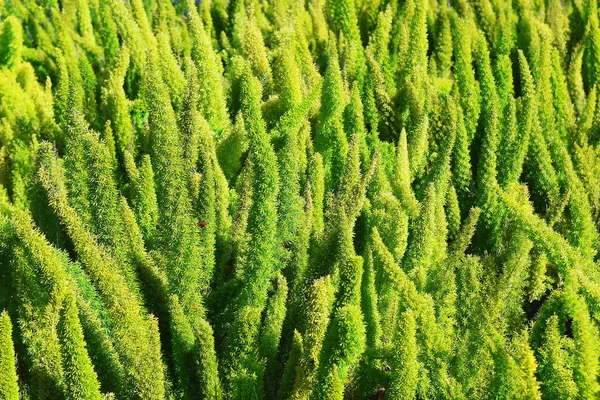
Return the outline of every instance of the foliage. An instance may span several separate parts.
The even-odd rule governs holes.
[[[600,62],[600,17],[596,0],[495,1],[387,0],[0,0],[0,399],[366,399],[591,399],[600,397],[600,109],[598,97]]]

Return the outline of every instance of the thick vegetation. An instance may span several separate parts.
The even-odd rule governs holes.
[[[174,399],[591,399],[600,397],[600,19],[597,0],[0,0],[0,399]]]

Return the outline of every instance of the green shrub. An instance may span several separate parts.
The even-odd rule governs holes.
[[[394,0],[0,0],[0,310],[0,382],[0,399],[295,399],[590,399],[600,397],[600,106],[597,101],[600,64],[600,27],[597,0],[490,1]]]

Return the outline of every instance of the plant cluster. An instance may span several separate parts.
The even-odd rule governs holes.
[[[153,399],[591,399],[600,397],[600,30],[598,0],[0,0],[0,398],[54,400]]]

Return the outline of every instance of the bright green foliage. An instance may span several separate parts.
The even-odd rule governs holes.
[[[341,31],[348,40],[360,40],[356,16],[356,5],[354,0],[346,2],[337,0],[327,0],[326,3],[327,14],[330,21],[330,24],[335,31]]]
[[[143,157],[139,169],[135,164],[132,154],[126,151],[124,161],[125,169],[130,181],[128,188],[129,190],[131,204],[136,216],[136,220],[139,226],[146,243],[151,245],[155,234],[158,217],[158,208],[154,184],[154,175],[151,163],[151,159],[147,154]]]
[[[417,215],[419,206],[411,187],[411,179],[409,162],[409,158],[406,134],[406,130],[404,128],[400,135],[396,152],[396,160],[394,170],[394,176],[392,180],[392,186],[394,189],[396,197],[402,201],[408,213],[412,215]]]
[[[171,100],[174,108],[178,108],[181,102],[181,98],[185,84],[185,77],[179,66],[178,60],[175,57],[171,48],[168,38],[166,34],[159,33],[157,38],[158,42],[158,46],[157,49],[161,57],[159,65],[163,79],[168,87]]]
[[[501,181],[505,185],[510,183],[517,182],[522,172],[523,164],[529,144],[529,140],[536,116],[535,89],[528,63],[523,53],[519,50],[519,58],[520,76],[522,84],[523,98],[521,105],[522,111],[519,127],[519,135],[505,141],[506,157],[504,163],[505,169],[500,176]]]
[[[264,44],[264,40],[261,32],[254,19],[250,19],[245,27],[244,36],[242,40],[242,46],[243,54],[250,64],[252,68],[254,75],[267,85],[271,84],[273,76],[267,55],[267,50]],[[292,50],[289,46],[285,49]]]
[[[191,56],[196,65],[198,73],[198,80],[201,84],[199,98],[199,106],[200,110],[213,129],[216,131],[226,128],[229,120],[227,115],[227,111],[221,78],[221,70],[218,57],[213,49],[209,37],[204,29],[203,24],[198,15],[193,1],[188,0],[187,3],[190,21],[190,34],[192,41]]]
[[[469,141],[474,137],[478,122],[481,105],[479,98],[480,96],[479,84],[475,79],[473,67],[472,54],[473,42],[476,42],[476,36],[471,33],[471,27],[468,22],[461,19],[456,19],[454,23],[453,42],[454,40],[454,57],[455,55],[454,68],[461,105],[464,113],[464,121],[466,128]]]
[[[317,376],[316,387],[312,394],[311,398],[331,398],[342,399],[345,385],[348,381],[348,372],[356,364],[364,350],[365,342],[365,328],[359,306],[360,302],[360,289],[362,277],[362,267],[363,261],[361,257],[349,258],[339,271],[339,290],[334,305],[334,309],[321,352]]]
[[[367,321],[367,327],[372,329],[370,325],[379,322],[381,329],[381,342],[385,345],[390,344],[391,335],[395,330],[395,326],[399,305],[397,299],[399,289],[395,280],[400,273],[399,267],[395,262],[393,256],[382,241],[378,231],[374,228],[372,243],[372,247],[369,251],[367,259],[367,268],[373,268],[375,274],[375,286],[378,297],[378,315],[373,315],[372,318],[377,318],[374,322],[369,319]]]
[[[63,373],[61,351],[56,326],[63,297],[67,289],[66,272],[55,250],[50,246],[42,235],[34,229],[30,219],[23,211],[6,209],[11,215],[12,234],[21,239],[20,247],[14,249],[14,271],[12,278],[25,307],[19,308],[19,317],[23,323],[20,328],[23,342],[27,344],[29,360],[29,372],[34,378],[30,389],[32,394],[41,398],[46,398],[58,395],[62,390]]]
[[[364,267],[364,273],[362,279],[361,297],[362,303],[361,305],[365,319],[366,339],[368,347],[376,348],[380,346],[381,340],[381,328],[380,317],[378,307],[378,299],[375,284],[375,278],[371,251],[367,251],[367,258]]]
[[[247,141],[244,120],[241,113],[239,113],[229,135],[218,143],[217,149],[217,153],[220,166],[228,180],[232,180],[241,170],[242,158],[243,153],[247,150]]]
[[[386,137],[391,138],[397,136],[393,112],[392,98],[386,86],[385,76],[381,66],[371,53],[371,49],[369,47],[366,51],[368,71],[365,86],[366,95],[363,101],[365,109],[365,121],[371,130],[371,138],[378,135],[377,132],[381,132],[382,137]],[[371,149],[375,144],[370,140]]]
[[[373,56],[380,66],[385,70],[384,74],[386,78],[387,84],[392,78],[391,73],[393,72],[389,65],[389,59],[390,57],[388,47],[390,44],[390,35],[392,27],[392,21],[393,15],[391,7],[387,7],[385,12],[381,11],[377,18],[377,25],[370,40],[372,43],[372,49]],[[377,2],[368,2],[371,5]]]
[[[415,0],[410,2],[407,7],[412,13],[407,13],[408,41],[405,57],[404,75],[414,83],[421,84],[424,87],[416,87],[415,89],[420,95],[425,88],[425,75],[428,67],[427,52],[428,45],[427,30],[427,19],[428,5],[427,1]],[[418,99],[419,102],[424,99]]]
[[[313,218],[313,233],[320,233],[324,227],[323,214],[325,183],[325,175],[322,156],[318,153],[315,153],[311,159],[308,168],[307,180],[310,185],[310,190],[312,201],[314,205]]]
[[[453,45],[453,40],[451,28],[451,23],[449,15],[449,11],[445,8],[441,8],[439,12],[440,15],[439,20],[438,37],[436,41],[436,52],[437,66],[439,73],[442,77],[448,74],[452,65]]]
[[[446,210],[446,218],[448,225],[448,235],[450,239],[454,239],[457,235],[459,231],[461,219],[461,211],[459,206],[459,202],[456,191],[453,185],[450,185],[447,192],[446,205],[445,212]]]
[[[492,235],[497,241],[500,236],[498,219],[502,216],[498,208],[497,191],[497,155],[499,144],[499,122],[500,112],[498,96],[490,64],[489,53],[483,35],[479,34],[477,42],[476,58],[480,80],[483,106],[481,112],[481,117],[483,129],[477,174],[477,205],[482,209],[484,222]]]
[[[585,68],[584,72],[587,83],[587,87],[591,88],[595,86],[597,82],[598,65],[600,64],[600,24],[597,9],[597,2],[593,0],[586,2],[587,21],[588,25],[585,34],[584,44],[585,46],[585,51],[584,55],[585,59]]]
[[[19,391],[16,371],[15,366],[15,356],[12,335],[12,326],[9,315],[5,310],[0,315],[0,372],[0,394],[3,399],[11,400],[15,400],[19,399]]]
[[[0,26],[0,65],[10,68],[18,66],[21,62],[23,47],[23,30],[20,22],[15,16],[10,16],[4,20]]]
[[[196,326],[192,326],[180,306],[178,297],[174,295],[169,300],[170,328],[175,366],[175,371],[180,387],[189,398],[219,399],[222,394],[221,384],[218,378],[216,358],[214,351],[214,340],[212,334],[212,329],[206,321],[202,320],[198,321]]]
[[[457,117],[456,106],[451,96],[447,96],[439,100],[442,104],[438,105],[438,109],[441,114],[438,118],[438,130],[437,134],[438,138],[438,150],[436,158],[431,163],[428,173],[427,180],[435,184],[441,198],[445,198],[447,190],[451,166],[451,155],[455,145],[457,130]]]
[[[278,398],[288,398],[292,392],[295,378],[301,367],[299,363],[303,356],[304,349],[303,348],[303,343],[301,334],[295,330],[292,344],[288,359],[286,362],[284,371],[278,394]]]
[[[133,268],[127,256],[127,244],[123,239],[125,226],[119,217],[119,194],[114,181],[114,160],[108,152],[108,149],[95,133],[89,130],[83,116],[75,109],[70,112],[68,121],[69,125],[68,132],[72,139],[67,146],[65,160],[65,174],[67,190],[72,193],[77,208],[82,216],[87,214],[82,210],[91,209],[87,221],[90,232],[96,235],[100,244],[109,247],[112,255],[119,264],[131,288],[136,290],[136,286]],[[77,170],[87,170],[88,174],[77,174]],[[83,153],[87,154],[86,158],[79,157]],[[89,207],[92,204],[98,204],[96,208]]]
[[[261,88],[259,81],[251,75],[248,67],[245,73],[241,90],[242,100],[242,112],[246,122],[249,144],[249,156],[248,160],[251,164],[252,204],[249,211],[247,232],[249,240],[246,254],[236,277],[241,285],[241,290],[237,297],[234,321],[227,335],[228,358],[225,363],[231,375],[228,385],[232,398],[243,398],[254,392],[260,391],[260,379],[262,375],[262,368],[254,353],[261,321],[261,314],[266,304],[269,282],[276,271],[274,267],[275,259],[275,239],[277,225],[276,202],[279,186],[276,158],[268,139],[260,108]]]
[[[321,100],[321,106],[319,118],[319,125],[317,129],[315,140],[315,150],[322,154],[324,163],[326,170],[325,181],[327,190],[331,190],[337,187],[343,169],[347,151],[348,151],[348,139],[343,127],[343,113],[346,103],[345,99],[346,97],[336,51],[332,49],[328,53],[328,62],[323,84]],[[330,48],[335,46],[330,44]]]
[[[280,99],[280,106],[282,111],[291,110],[299,106],[302,95],[302,87],[301,76],[299,66],[295,59],[295,46],[294,39],[291,32],[283,31],[278,34],[278,39],[280,43],[278,53],[274,55],[274,78],[277,83],[276,91],[279,95]]]
[[[299,366],[296,370],[296,376],[293,389],[289,398],[298,399],[308,399],[314,388],[317,370],[319,366],[319,358],[326,332],[329,323],[331,310],[333,302],[333,286],[330,278],[328,276],[314,281],[309,289],[305,305],[306,306],[305,319],[303,322],[303,351]]]
[[[569,357],[565,347],[568,339],[564,339],[560,334],[558,326],[558,317],[555,315],[546,320],[545,341],[540,351],[540,376],[542,381],[542,385],[541,389],[544,396],[551,398],[562,398],[569,399],[577,397],[577,387],[573,379],[573,372],[569,361]]]
[[[322,398],[343,399],[344,386],[348,383],[349,371],[357,362],[364,349],[365,334],[360,307],[348,305],[335,311],[329,326],[327,336],[323,345],[322,353],[316,385],[316,389],[311,397],[317,399]]]
[[[364,51],[361,40],[357,18],[357,14],[355,0],[326,0],[325,5],[326,11],[330,26],[334,33],[338,34],[344,39],[346,48],[344,50],[345,63],[344,68],[351,79],[362,83],[365,74],[364,61]]]
[[[124,157],[125,151],[135,153],[132,122],[129,115],[130,109],[130,105],[123,88],[125,77],[130,61],[129,49],[125,46],[120,49],[114,64],[102,89],[102,107],[105,120],[110,121],[113,134],[115,138],[115,143],[120,155]]]
[[[274,280],[273,287],[274,292],[267,303],[259,347],[261,355],[267,359],[265,375],[265,382],[268,384],[274,381],[276,374],[276,363],[275,358],[281,337],[281,330],[284,320],[286,312],[286,303],[288,291],[287,283],[284,277],[280,276]]]
[[[423,116],[413,128],[413,132],[408,143],[408,151],[411,175],[411,180],[415,180],[416,178],[420,178],[423,173],[425,166],[427,155],[429,128],[429,120],[428,116]]]
[[[83,330],[89,355],[92,359],[96,372],[100,371],[99,379],[101,384],[102,392],[120,393],[125,385],[123,366],[120,361],[113,342],[106,327],[102,325],[102,322],[99,311],[103,311],[101,307],[94,307],[98,305],[97,301],[89,301],[79,298],[77,304],[80,316],[80,320]],[[82,287],[91,288],[92,286],[88,278],[86,284],[82,284]],[[89,298],[92,300],[98,300],[97,292]]]
[[[520,373],[520,382],[519,392],[524,398],[537,400],[541,399],[540,384],[536,377],[537,363],[533,352],[527,340],[527,332],[525,331],[514,336],[513,345],[514,353],[513,355],[516,362],[519,367]]]
[[[53,158],[53,151],[49,144],[43,144],[38,153],[40,168],[38,172],[43,185],[48,192],[50,203],[63,223],[88,274],[97,282],[99,291],[107,308],[108,313],[115,329],[120,333],[115,336],[117,349],[128,374],[126,379],[131,386],[128,390],[133,390],[143,398],[161,398],[164,394],[163,370],[160,359],[160,346],[156,321],[144,315],[138,299],[128,287],[115,262],[105,249],[99,246],[94,236],[85,229],[81,219],[73,208],[69,206],[60,168]],[[133,346],[133,341],[144,343],[140,346]]]
[[[173,109],[168,99],[163,96],[167,89],[156,72],[149,72],[147,92],[148,102],[151,106],[149,112],[149,120],[153,128],[150,132],[152,168],[155,173],[155,189],[159,212],[157,230],[157,246],[165,254],[172,254],[165,266],[168,278],[174,290],[179,296],[184,309],[189,309],[200,304],[200,295],[198,291],[207,286],[212,272],[205,268],[212,268],[212,263],[200,258],[201,248],[198,239],[198,229],[197,224],[191,213],[192,209],[191,199],[186,196],[188,191],[185,179],[187,175],[185,170],[182,147]]]
[[[96,375],[86,350],[83,333],[79,320],[73,296],[66,296],[63,304],[63,308],[60,313],[60,320],[58,326],[58,334],[61,347],[61,353],[63,357],[63,366],[65,378],[66,394],[66,398],[71,399],[101,399],[100,388]]]
[[[416,339],[417,326],[413,310],[408,310],[401,314],[398,323],[398,328],[393,338],[393,344],[396,349],[396,353],[393,358],[393,364],[390,366],[392,371],[392,378],[390,384],[390,397],[401,399],[414,399],[416,395],[418,380],[419,365],[417,359],[417,353],[418,349]]]
[[[560,1],[294,0],[0,0],[0,312],[0,379],[0,398],[17,399],[370,399],[592,399],[600,396],[600,272],[600,108],[598,97],[600,62],[600,21],[597,0]]]
[[[471,194],[472,178],[472,170],[469,139],[467,129],[465,125],[464,114],[461,107],[457,107],[457,128],[454,151],[452,157],[452,167],[451,165],[452,178],[458,195],[463,204]]]
[[[412,230],[410,239],[403,261],[403,266],[404,271],[414,276],[415,283],[420,287],[424,286],[426,282],[428,271],[431,265],[433,250],[435,223],[436,189],[434,184],[430,183],[426,191],[419,215],[416,220]]]

